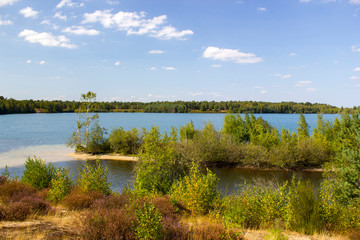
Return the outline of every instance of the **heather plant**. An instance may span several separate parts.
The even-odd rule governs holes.
[[[22,182],[16,181],[10,181],[6,183],[1,185],[0,186],[0,198],[3,202],[16,201],[20,199],[24,196],[30,196],[35,195],[36,191],[36,189],[30,185]]]
[[[6,176],[0,175],[0,185],[1,185],[5,184],[8,180],[8,178]]]
[[[172,188],[171,195],[173,199],[182,203],[190,210],[192,214],[205,214],[213,208],[215,201],[219,199],[219,194],[216,189],[218,181],[218,179],[214,173],[207,169],[206,173],[201,173],[198,164],[193,163],[189,174],[177,182],[175,182]]]
[[[93,164],[89,161],[87,161],[85,165],[83,165],[82,169],[79,170],[79,174],[80,176],[77,180],[78,185],[80,189],[86,192],[98,191],[106,195],[107,195],[111,194],[110,183],[108,180],[108,175],[109,173],[107,168],[103,168],[99,159],[97,159],[95,163],[96,164]]]
[[[58,168],[57,170],[56,177],[52,179],[51,183],[51,187],[48,193],[48,199],[51,201],[58,202],[64,199],[70,192],[72,188],[74,183],[72,179],[69,175],[69,169],[62,168]]]
[[[16,221],[22,221],[26,219],[28,217],[33,214],[43,214],[47,213],[50,209],[50,206],[48,202],[44,201],[45,200],[32,196],[28,196],[30,197],[23,197],[21,200],[17,201],[11,202],[7,204],[3,211],[5,212],[5,217],[4,218],[5,220]]]
[[[56,171],[56,170],[52,163],[46,164],[46,162],[35,156],[32,158],[28,157],[25,163],[25,167],[21,181],[29,184],[38,189],[41,189],[50,187],[52,179],[56,177],[55,175]]]
[[[63,203],[68,209],[73,210],[78,210],[90,208],[97,200],[106,197],[101,192],[95,191],[89,192],[85,192],[80,189],[73,189],[70,193],[70,194],[65,197],[63,201]]]
[[[82,238],[88,240],[104,240],[111,239],[115,240],[126,239],[137,239],[134,230],[133,232],[133,227],[136,222],[136,216],[125,209],[110,209],[99,207],[91,210],[84,213],[84,217],[80,221],[80,233]]]
[[[197,240],[239,240],[243,239],[243,237],[241,233],[228,229],[226,229],[224,225],[219,223],[211,223],[207,222],[202,224],[196,225],[193,229],[193,234],[192,239]]]

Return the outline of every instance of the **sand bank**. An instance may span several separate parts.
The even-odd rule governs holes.
[[[94,155],[83,153],[71,152],[73,153],[70,153],[66,154],[66,156],[80,160],[95,160],[98,158],[102,160],[110,160],[127,161],[137,161],[138,158],[137,157],[125,156],[117,154],[106,154]]]

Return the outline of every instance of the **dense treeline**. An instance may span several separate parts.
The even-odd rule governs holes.
[[[306,103],[284,102],[277,103],[246,101],[223,101],[219,102],[211,101],[197,101],[151,102],[147,103],[141,102],[116,102],[96,102],[96,112],[140,112],[163,113],[179,113],[202,112],[210,112],[217,113],[221,112],[236,113],[350,113],[357,108],[355,107],[351,109],[347,108],[340,108],[326,104],[312,103]],[[33,113],[38,112],[49,113],[72,112],[76,111],[82,103],[78,101],[64,101],[56,100],[52,101],[44,100],[16,100],[11,98],[9,99],[0,96],[0,114],[21,113]]]

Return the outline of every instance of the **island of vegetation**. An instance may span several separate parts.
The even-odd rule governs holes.
[[[0,178],[0,221],[23,221],[30,218],[43,220],[52,217],[53,229],[39,233],[52,238],[55,231],[60,238],[103,239],[260,239],[294,239],[294,232],[310,235],[318,234],[311,239],[345,239],[335,235],[341,235],[350,239],[360,239],[360,113],[344,116],[334,122],[325,122],[319,114],[318,124],[311,135],[304,116],[300,115],[297,133],[283,129],[280,133],[261,118],[250,115],[226,115],[223,130],[217,131],[210,122],[200,130],[195,130],[191,122],[178,130],[173,127],[170,133],[161,133],[156,125],[149,130],[127,130],[115,127],[107,138],[106,130],[99,125],[97,114],[93,112],[96,94],[90,92],[82,95],[77,128],[69,141],[78,151],[92,153],[114,152],[137,155],[134,183],[119,193],[112,193],[107,177],[109,173],[101,164],[100,160],[86,162],[80,170],[79,176],[75,179],[69,175],[69,169],[57,168],[35,157],[26,160],[24,174],[19,181],[6,170]],[[220,193],[216,188],[218,181],[216,175],[206,168],[207,164],[239,164],[243,166],[270,167],[297,169],[320,167],[324,169],[324,180],[318,189],[309,182],[294,178],[283,184],[243,184],[238,191],[231,194]],[[260,237],[252,235],[255,228],[264,230]]]

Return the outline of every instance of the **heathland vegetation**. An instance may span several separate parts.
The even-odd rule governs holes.
[[[210,122],[198,131],[191,122],[179,129],[172,128],[170,133],[161,133],[156,125],[148,130],[126,130],[120,127],[113,129],[108,137],[105,129],[99,125],[97,114],[93,112],[96,94],[90,92],[82,95],[82,105],[79,111],[77,129],[68,142],[79,151],[94,153],[113,152],[123,154],[136,154],[139,159],[136,164],[134,183],[120,193],[113,193],[107,180],[108,170],[103,168],[100,161],[86,163],[80,170],[79,176],[75,179],[69,175],[69,170],[62,168],[57,168],[37,158],[28,158],[23,175],[20,181],[9,176],[9,172],[5,171],[0,178],[0,221],[5,220],[13,221],[56,214],[58,208],[76,215],[67,234],[84,239],[244,239],[245,229],[273,229],[267,233],[266,239],[287,239],[284,232],[289,230],[307,234],[348,234],[358,240],[360,228],[360,114],[345,115],[333,122],[325,122],[319,114],[317,127],[311,133],[303,115],[300,116],[297,132],[290,133],[286,128],[279,132],[261,118],[256,118],[251,115],[226,115],[223,129],[218,132]],[[237,192],[225,195],[217,190],[218,177],[206,168],[207,164],[237,164],[242,166],[271,167],[294,169],[313,168],[323,168],[325,179],[319,188],[315,188],[312,184],[295,178],[283,184],[270,183],[264,184],[242,184]]]
[[[95,111],[100,112],[140,112],[163,113],[250,113],[351,113],[357,108],[341,108],[325,104],[313,103],[280,102],[278,103],[263,102],[247,101],[223,101],[219,102],[211,101],[178,101],[170,102],[166,101],[160,102],[121,102],[115,101],[113,102],[97,102]],[[0,114],[25,113],[49,113],[76,112],[82,101],[40,100],[17,100],[0,96]]]

